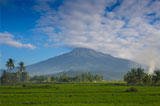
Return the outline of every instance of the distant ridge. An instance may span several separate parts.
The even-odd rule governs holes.
[[[86,72],[91,72],[97,74],[102,74],[106,80],[122,80],[124,73],[125,73],[131,69],[131,68],[141,66],[139,65],[126,59],[117,58],[110,55],[99,52],[96,51],[91,49],[85,48],[75,48],[75,49],[68,53],[63,54],[37,63],[27,66],[27,70],[30,74],[35,75],[46,75],[53,74],[66,71],[65,72],[70,75],[73,75],[77,73]]]

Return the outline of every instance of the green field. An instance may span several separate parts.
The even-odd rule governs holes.
[[[45,84],[27,84],[25,88],[21,85],[11,86],[0,86],[0,106],[20,106],[24,105],[41,106],[138,106],[142,105],[147,106],[160,106],[160,87],[158,86],[133,86],[139,90],[139,92],[124,92],[132,86],[128,86],[123,83],[107,83],[103,82],[105,83],[65,83]]]

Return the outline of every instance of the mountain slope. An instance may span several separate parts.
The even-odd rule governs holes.
[[[87,72],[85,71],[92,72],[98,74],[103,74],[104,78],[110,80],[118,80],[122,79],[124,73],[130,70],[132,67],[138,65],[133,62],[125,59],[123,59],[117,58],[110,55],[95,51],[95,50],[84,48],[77,48],[75,49],[69,53],[68,53],[58,56],[55,57],[29,66],[27,66],[27,70],[30,74],[35,75],[42,75],[51,74],[64,71],[68,73],[73,74],[83,72]],[[111,77],[111,78],[106,77],[106,76],[110,76]],[[111,76],[109,75],[113,75]]]

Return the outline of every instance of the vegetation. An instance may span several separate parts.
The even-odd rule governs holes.
[[[92,73],[88,72],[84,72],[79,75],[77,74],[74,76],[69,76],[64,73],[62,74],[57,74],[59,75],[49,77],[45,76],[38,76],[36,75],[31,78],[30,81],[34,81],[47,82],[89,82],[98,81],[102,81],[103,80],[103,76],[101,75],[93,75]]]
[[[138,89],[133,87],[132,87],[128,89],[127,88],[126,92],[138,92]]]
[[[14,69],[15,69],[14,61],[11,57],[6,63],[6,68],[7,66],[8,70],[4,70],[1,77],[0,78],[0,82],[3,83],[23,82],[29,81],[48,82],[95,82],[99,81],[98,82],[103,80],[103,76],[101,75],[93,75],[92,73],[88,72],[84,72],[79,75],[77,74],[73,76],[69,76],[65,73],[61,74],[59,73],[58,75],[54,76],[55,75],[49,76],[38,76],[36,75],[30,78],[29,74],[26,71],[25,66],[23,61],[22,63],[22,61],[18,63],[18,67],[15,68],[19,71],[15,72],[11,71]],[[124,75],[124,81],[126,81],[128,85],[160,85],[160,70],[155,70],[153,74],[148,74],[144,72],[144,69],[140,68],[133,68],[133,69]]]
[[[153,74],[149,74],[145,73],[144,69],[140,68],[134,68],[130,71],[124,75],[124,82],[110,82],[102,81],[104,76],[100,75],[94,75],[89,72],[84,72],[80,74],[76,74],[75,76],[68,76],[66,73],[58,74],[55,76],[36,76],[30,77],[25,68],[24,62],[20,62],[17,68],[17,72],[11,70],[15,69],[14,61],[13,59],[9,59],[6,64],[8,70],[4,70],[2,75],[0,79],[1,79],[1,83],[9,83],[18,82],[17,85],[0,85],[0,105],[5,106],[21,106],[29,104],[36,106],[52,106],[50,105],[59,106],[107,106],[137,106],[141,105],[148,106],[158,106],[160,103],[159,98],[160,100],[160,93],[159,86],[147,86],[150,85],[160,85],[160,70],[155,70]],[[147,85],[145,86],[136,86],[138,85]],[[133,86],[127,86],[127,84]]]
[[[20,62],[18,67],[16,68],[18,68],[20,72],[25,71],[25,69],[24,62]]]
[[[10,86],[0,86],[0,105],[3,106],[21,106],[25,105],[38,106],[159,106],[160,102],[160,90],[159,86],[134,86],[132,87],[138,89],[138,92],[127,92],[125,91],[131,88],[130,86],[125,86],[124,82],[115,83],[117,82],[95,82],[97,83],[91,82],[66,82],[61,83],[59,82],[60,83],[49,84],[43,83],[45,84],[27,83],[23,87],[22,85]]]
[[[152,77],[153,81],[154,84],[159,85],[160,85],[160,70],[156,70],[155,72],[154,70],[154,73]]]
[[[152,85],[150,84],[156,85],[160,85],[160,70],[155,70],[153,74],[151,75],[147,73],[144,72],[144,69],[140,68],[132,68],[134,69],[130,69],[132,70],[130,71],[125,75],[124,76],[124,81],[125,81],[130,85],[144,85],[142,84],[147,85]]]
[[[11,58],[6,62],[6,66],[10,71],[15,68],[14,64],[14,60]]]
[[[22,62],[22,61],[18,63],[18,67],[16,69],[18,69],[18,72],[10,72],[15,69],[14,61],[14,60],[10,58],[6,63],[6,67],[7,67],[9,71],[8,73],[5,69],[3,72],[1,77],[0,78],[1,83],[6,83],[23,82],[30,81],[47,82],[86,82],[101,81],[103,80],[103,76],[101,75],[93,75],[92,73],[88,72],[83,72],[83,73],[79,75],[77,74],[74,76],[68,76],[67,74],[63,73],[64,74],[59,74],[56,76],[50,76],[52,77],[44,76],[38,76],[36,75],[30,78],[29,74],[27,73],[25,69],[24,62]]]
[[[25,69],[24,62],[22,62],[22,61],[18,63],[18,67],[15,68],[18,69],[18,72],[14,72],[11,70],[15,69],[14,61],[11,57],[6,63],[6,67],[8,68],[7,72],[5,69],[3,72],[1,77],[0,78],[0,82],[3,83],[23,82],[29,81],[46,82],[95,82],[99,81],[98,82],[103,80],[103,76],[101,75],[93,75],[92,73],[88,72],[84,72],[79,75],[80,74],[77,74],[73,76],[69,76],[65,73],[61,74],[60,73],[55,76],[54,75],[50,76],[38,76],[36,75],[30,78],[29,74],[27,73]],[[160,85],[160,70],[155,70],[153,74],[152,75],[144,72],[144,69],[140,68],[133,68],[133,69],[124,75],[124,81],[126,81],[128,85]]]
[[[3,83],[9,83],[20,82],[24,82],[29,80],[30,76],[29,75],[25,70],[24,62],[20,62],[18,67],[16,68],[20,70],[17,72],[10,72],[15,68],[14,61],[11,57],[6,63],[6,67],[7,67],[9,71],[8,73],[5,69],[3,72],[1,77],[0,78],[0,82]]]

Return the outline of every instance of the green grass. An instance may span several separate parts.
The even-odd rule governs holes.
[[[20,106],[24,105],[39,106],[142,106],[140,105],[149,106],[160,106],[160,87],[156,86],[133,86],[139,90],[139,92],[124,92],[132,86],[126,86],[124,82],[119,83],[119,82],[102,82],[100,83],[66,83],[46,84],[29,84],[24,88],[23,89],[22,85],[12,86],[0,86],[0,106]]]

